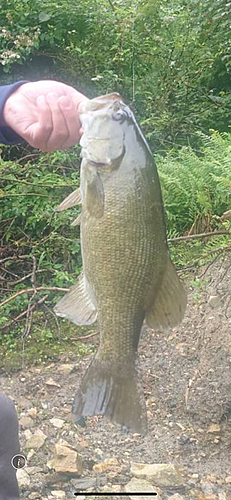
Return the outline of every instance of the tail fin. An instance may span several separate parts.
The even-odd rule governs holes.
[[[147,431],[147,422],[146,411],[143,392],[138,375],[138,364],[137,360],[130,361],[122,366],[112,362],[102,362],[99,356],[96,356],[85,374],[79,389],[75,397],[73,408],[73,416],[76,423],[81,420],[82,417],[91,416],[99,414],[104,415],[111,421],[120,424],[121,426],[144,435]]]

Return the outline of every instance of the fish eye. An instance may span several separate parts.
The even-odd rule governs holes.
[[[118,121],[124,121],[126,117],[126,113],[123,111],[121,110],[117,112],[112,114],[112,116],[113,120]]]

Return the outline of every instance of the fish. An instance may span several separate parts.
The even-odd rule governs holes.
[[[56,314],[79,325],[90,325],[98,321],[100,333],[100,346],[81,382],[73,402],[73,419],[77,423],[89,416],[102,415],[123,428],[145,435],[147,431],[147,415],[139,365],[138,346],[144,320],[151,329],[164,330],[176,326],[183,318],[187,302],[187,294],[171,261],[167,245],[165,215],[160,183],[153,155],[132,111],[119,94],[111,93],[83,102],[80,112],[83,133],[80,143],[82,156],[79,191],[61,204],[61,210],[76,203],[82,203],[80,234],[83,269],[78,282],[55,306]]]

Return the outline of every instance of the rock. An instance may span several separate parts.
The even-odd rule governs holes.
[[[60,490],[54,490],[56,491],[51,491],[52,496],[58,499],[62,499],[66,498],[66,493],[64,491]]]
[[[63,409],[62,407],[62,412],[66,414],[67,414],[71,413],[72,409],[71,411],[71,407],[64,407]]]
[[[137,496],[133,496],[132,493],[144,493],[142,492],[152,493],[153,491],[153,496],[151,496],[139,495],[139,500],[160,500],[160,496],[155,494],[156,492],[157,494],[156,490],[151,483],[143,479],[138,479],[133,477],[125,486],[125,491],[132,494],[128,496],[132,500],[137,500]]]
[[[35,418],[36,418],[37,414],[37,408],[33,408],[35,407],[28,409],[28,410],[27,412],[30,417]]]
[[[142,479],[146,479],[150,481],[155,485],[164,486],[174,486],[183,485],[185,482],[183,477],[180,472],[178,468],[172,464],[154,464],[136,463],[131,464],[131,471],[132,475],[138,477]]]
[[[75,366],[74,364],[62,364],[57,367],[57,371],[63,374],[68,375],[74,370]]]
[[[45,410],[49,409],[48,408],[48,404],[47,403],[42,401],[41,404],[42,408]]]
[[[33,436],[31,435],[33,435],[31,431],[28,429],[24,431],[24,435],[27,441],[28,440]]]
[[[170,496],[169,498],[168,496],[168,500],[185,500],[185,497],[182,497],[180,494],[176,493],[175,494]]]
[[[213,493],[214,493],[214,489],[213,485],[207,482],[201,482],[201,487],[202,491],[204,494],[205,495],[209,495]]]
[[[101,460],[103,461],[104,457],[104,452],[99,448],[95,448],[94,451],[94,455],[96,459]]]
[[[27,457],[27,461],[28,463],[33,456],[34,456],[35,452],[35,450],[31,449],[28,453]]]
[[[62,420],[58,418],[54,418],[50,420],[51,424],[55,427],[61,429],[63,426],[65,422]]]
[[[221,298],[217,295],[211,295],[209,298],[208,302],[209,304],[212,308],[216,308],[222,305],[222,303]]]
[[[31,467],[27,467],[26,472],[27,470],[27,472],[30,476],[34,475],[38,473],[44,473],[44,470],[42,466],[33,466]]]
[[[221,500],[228,500],[228,499],[225,492],[220,492],[218,495],[218,499]]]
[[[32,405],[31,401],[26,398],[23,396],[19,396],[17,399],[17,405],[22,409],[27,409],[32,407]]]
[[[19,421],[19,423],[21,427],[26,429],[29,428],[33,427],[35,424],[35,423],[32,418],[25,416],[26,417],[22,417]]]
[[[214,475],[214,474],[210,474],[205,477],[205,482],[210,482],[217,483],[217,476]]]
[[[71,482],[78,492],[79,491],[85,491],[90,488],[94,488],[96,486],[97,482],[96,478],[90,478],[86,477],[86,478],[77,479],[73,479]]]
[[[57,472],[65,472],[63,473],[69,472],[75,474],[80,474],[82,471],[82,462],[78,454],[69,444],[62,440],[55,444],[55,454],[54,459],[47,463],[49,468],[53,468]]]
[[[220,433],[220,429],[221,430],[219,425],[217,424],[211,424],[207,431],[209,433],[216,433],[214,434]]]
[[[225,478],[225,482],[229,484],[231,484],[231,476],[229,476]]]
[[[199,499],[198,492],[199,491],[195,489],[191,489],[188,491],[188,495],[192,495],[190,496],[190,500],[191,500],[191,497],[198,499]],[[203,494],[203,500],[205,500],[204,497],[203,493],[202,496]]]
[[[111,492],[117,493],[121,493],[122,489],[122,486],[118,484],[116,485],[112,485],[111,488]]]
[[[17,472],[17,478],[19,486],[20,487],[28,487],[30,484],[30,477],[27,472],[23,469],[18,469]]]
[[[45,382],[46,386],[48,386],[50,388],[56,388],[61,386],[56,382],[56,381],[51,378],[49,379]]]
[[[185,443],[189,442],[190,438],[190,436],[186,434],[182,434],[179,439],[179,443],[182,444],[187,444]]]
[[[28,439],[26,443],[26,447],[30,449],[40,449],[44,444],[47,437],[41,430],[37,430],[34,435],[33,435]]]
[[[93,471],[98,472],[104,472],[109,470],[112,471],[117,471],[118,469],[119,463],[117,459],[115,458],[110,458],[106,459],[102,462],[93,466]]]
[[[36,500],[41,499],[41,496],[39,492],[32,492],[29,496],[29,498],[28,496],[29,500]]]
[[[89,441],[86,439],[79,437],[78,440],[79,445],[83,448],[88,448],[89,446]],[[103,452],[102,455],[100,457],[102,460],[103,456]],[[95,452],[96,454],[96,450],[95,448]]]

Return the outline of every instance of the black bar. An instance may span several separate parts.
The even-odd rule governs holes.
[[[85,495],[86,496],[129,496],[157,496],[157,493],[155,492],[140,492],[142,493],[136,492],[117,492],[119,493],[113,492],[86,492],[82,491],[84,492],[75,492],[74,495],[76,497]]]

